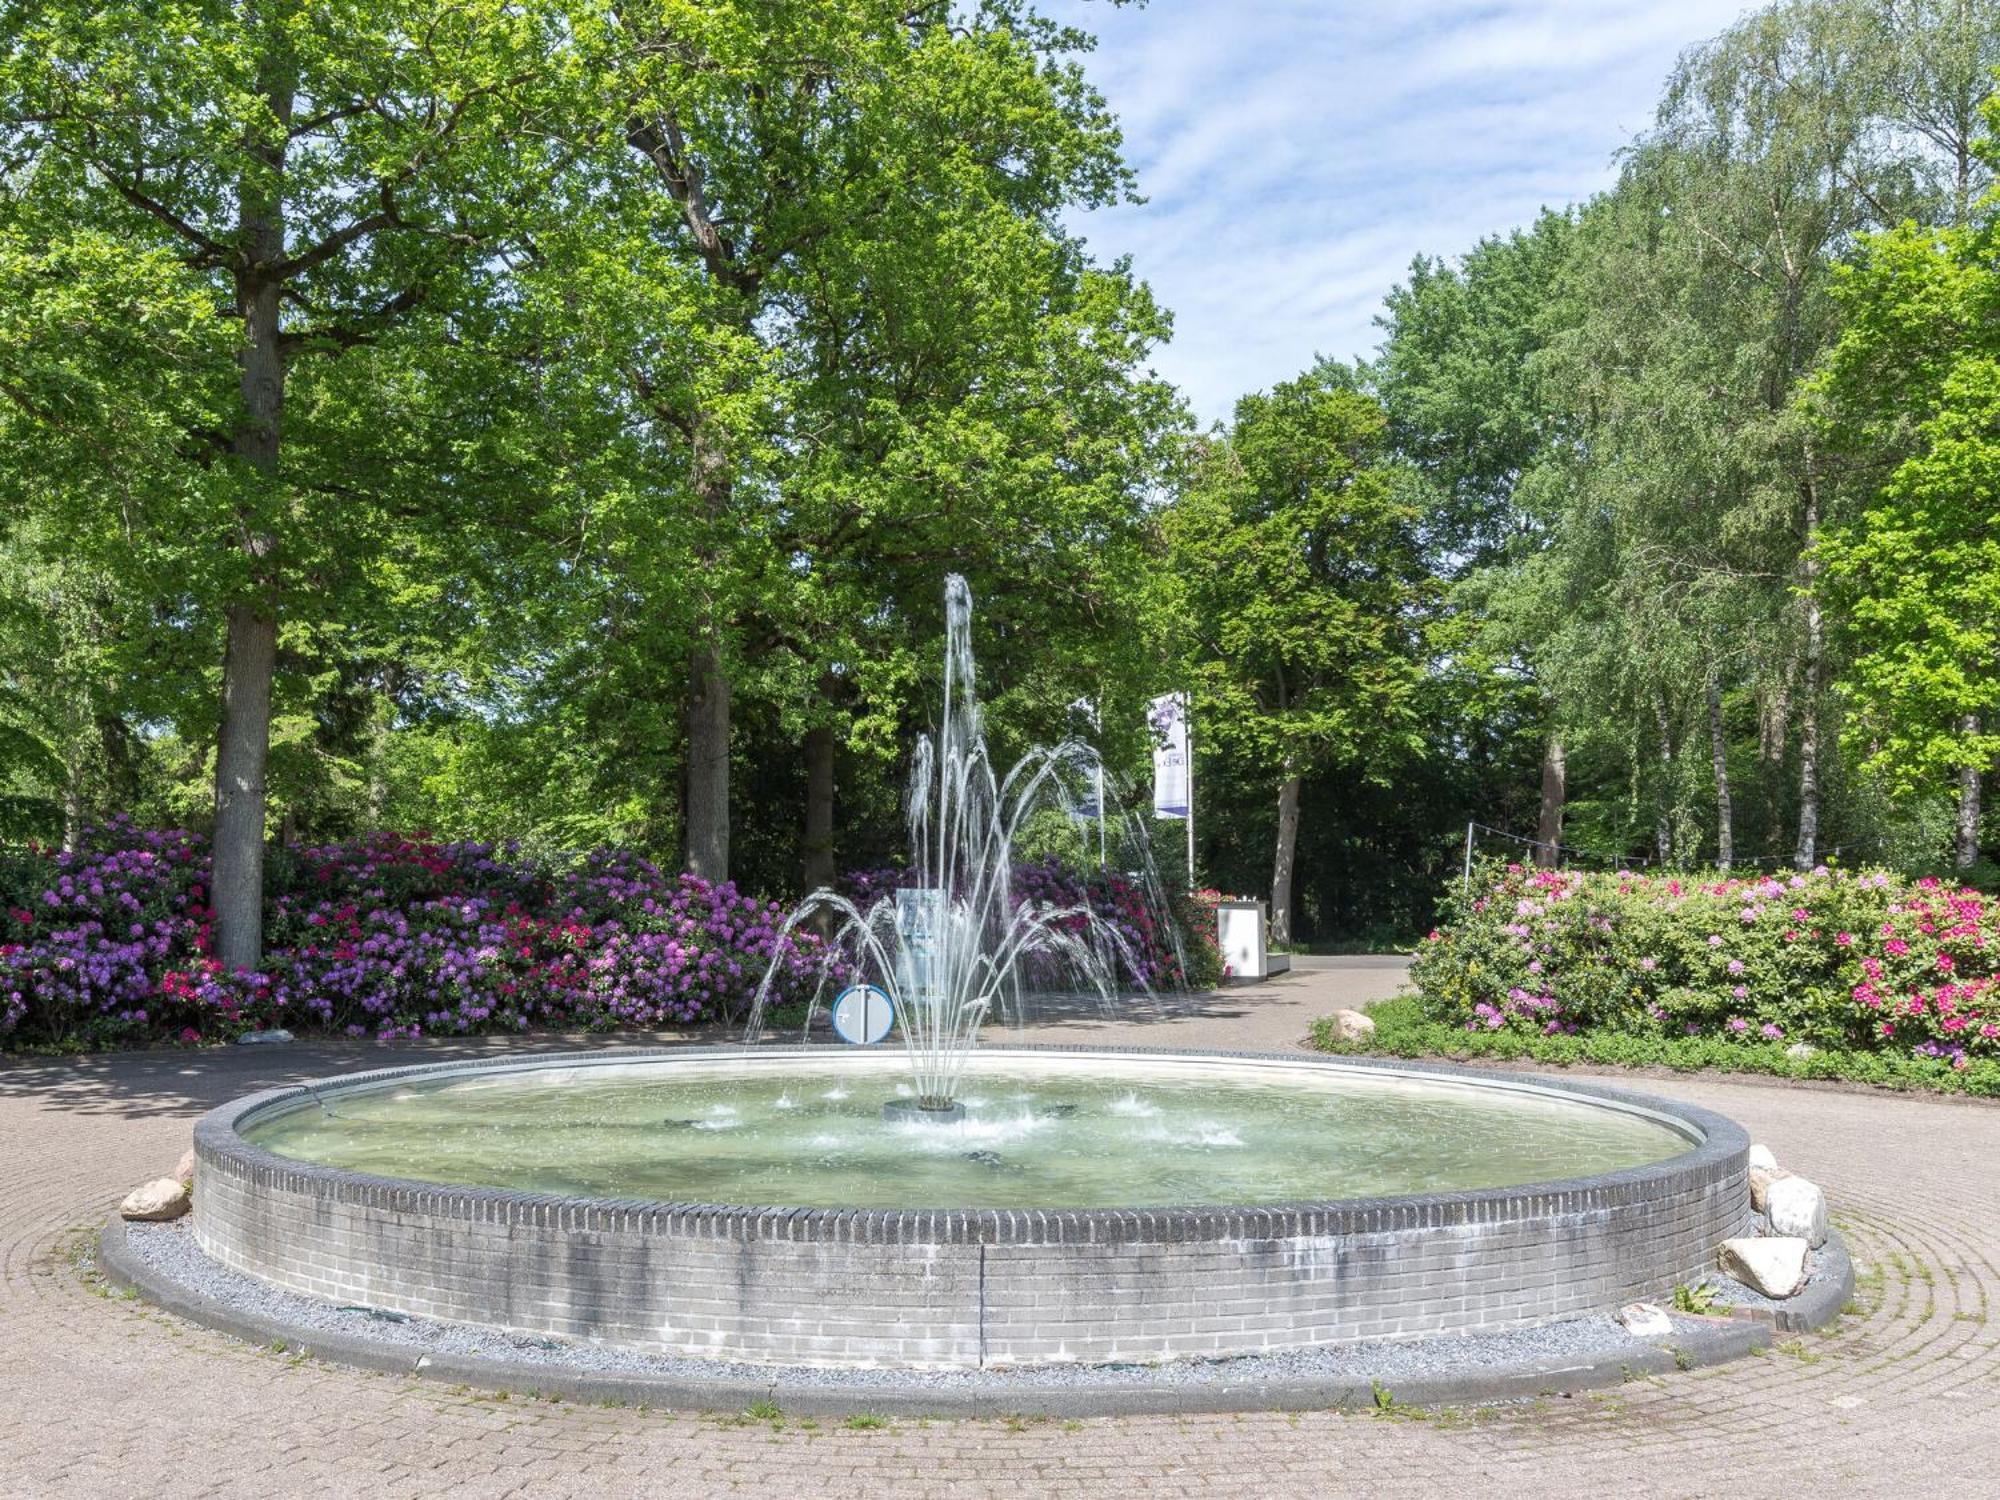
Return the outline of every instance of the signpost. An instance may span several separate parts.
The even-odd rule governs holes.
[[[1156,818],[1180,818],[1186,821],[1187,876],[1189,890],[1196,888],[1194,805],[1190,718],[1186,693],[1170,693],[1152,699],[1148,719],[1154,733],[1154,811]]]

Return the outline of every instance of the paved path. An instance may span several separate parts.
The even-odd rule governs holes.
[[[1727,1112],[1828,1188],[1862,1270],[1861,1312],[1832,1331],[1732,1366],[1635,1383],[1600,1395],[1473,1413],[1102,1419],[1081,1423],[895,1422],[878,1429],[744,1421],[512,1400],[333,1368],[245,1346],[90,1289],[68,1255],[134,1181],[170,1168],[202,1108],[259,1086],[378,1061],[522,1047],[520,1043],[376,1047],[365,1043],[0,1065],[0,1496],[538,1497],[849,1496],[1506,1496],[1931,1497],[2000,1496],[2000,1221],[2000,1108],[1742,1082],[1669,1080],[1646,1085]],[[1183,1014],[1114,1028],[1081,1016],[1038,1028],[1037,1039],[1274,1048],[1296,1041],[1313,1014],[1394,988],[1393,964],[1329,960],[1267,987],[1229,991]]]

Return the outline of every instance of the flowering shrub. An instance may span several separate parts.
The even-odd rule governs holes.
[[[1162,904],[1149,899],[1143,887],[1120,872],[1084,873],[1051,859],[1015,865],[1011,875],[1014,901],[1025,900],[1058,908],[1084,907],[1092,917],[1075,916],[1067,925],[1080,933],[1095,923],[1116,935],[1112,947],[1119,979],[1158,991],[1212,988],[1222,976],[1211,905],[1205,915],[1195,898],[1170,894]],[[864,911],[916,877],[913,872],[898,868],[849,872],[839,881],[839,890]]]
[[[1512,865],[1490,868],[1447,900],[1447,921],[1421,944],[1411,973],[1427,1018],[1473,1032],[1555,1036],[1595,1032],[1892,1053],[1960,1070],[2000,1054],[2000,902],[1976,890],[1875,872],[1828,871],[1742,878],[1542,870]]]
[[[546,1027],[652,1027],[741,1018],[774,953],[779,958],[776,993],[812,988],[818,941],[807,932],[780,939],[777,906],[688,875],[670,875],[627,853],[599,852],[564,870],[542,868],[506,848],[378,835],[352,843],[293,851],[273,859],[267,896],[265,963],[258,974],[226,974],[211,954],[205,843],[187,832],[143,831],[121,821],[98,831],[75,853],[30,854],[0,864],[0,1031],[9,1042],[109,1044],[159,1037],[197,1043],[272,1024],[386,1037]]]

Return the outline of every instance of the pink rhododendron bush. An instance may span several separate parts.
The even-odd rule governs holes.
[[[1562,1038],[1613,1035],[1673,1043],[1689,1039],[1800,1059],[1812,1051],[1876,1054],[1942,1070],[1987,1072],[2000,1054],[2000,900],[1974,889],[1876,872],[1829,870],[1739,878],[1695,874],[1585,873],[1508,865],[1477,871],[1472,886],[1448,898],[1446,922],[1420,945],[1412,972],[1424,1017],[1472,1037]]]

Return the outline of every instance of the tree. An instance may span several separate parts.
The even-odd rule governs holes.
[[[691,481],[692,564],[681,580],[696,608],[685,690],[685,844],[690,868],[718,879],[730,870],[731,705],[768,670],[785,675],[810,754],[814,874],[824,874],[834,729],[859,661],[843,622],[877,618],[899,554],[940,574],[974,514],[993,520],[1004,468],[1025,458],[1056,463],[1046,431],[1022,445],[1037,363],[1038,318],[1084,338],[1072,310],[1095,275],[1059,222],[1068,209],[1105,203],[1127,188],[1114,124],[1072,58],[1088,41],[1018,3],[829,6],[782,0],[691,6],[679,0],[622,4],[604,41],[612,104],[656,200],[643,219],[660,254],[688,270],[685,319],[703,338],[753,350],[774,382],[768,407],[723,409],[717,391],[640,357],[628,361],[634,418],[680,436]],[[849,568],[873,546],[880,569],[857,590]],[[1008,540],[1000,548],[1017,565],[1033,551]],[[769,658],[774,648],[793,656],[797,670]]]
[[[1631,151],[1617,191],[1591,214],[1591,245],[1575,258],[1575,291],[1584,308],[1558,355],[1565,401],[1582,419],[1577,508],[1564,540],[1591,561],[1615,642],[1648,632],[1636,655],[1583,640],[1575,676],[1600,691],[1600,711],[1628,718],[1635,779],[1648,756],[1663,827],[1672,820],[1672,788],[1687,785],[1694,720],[1706,710],[1719,850],[1737,809],[1715,733],[1739,687],[1787,732],[1763,736],[1768,750],[1795,755],[1793,860],[1809,867],[1824,848],[1823,813],[1835,781],[1827,723],[1839,704],[1816,539],[1855,512],[1866,478],[1833,459],[1794,398],[1840,329],[1831,276],[1860,236],[1956,184],[1937,145],[1976,73],[1938,53],[1928,73],[1909,64],[1913,54],[1964,30],[1967,9],[1838,2],[1773,5],[1684,57],[1670,81],[1656,127]]]
[[[85,532],[127,534],[157,572],[185,571],[198,607],[220,614],[225,635],[214,791],[214,900],[218,957],[238,968],[260,960],[266,776],[282,616],[296,608],[325,608],[387,530],[383,493],[355,483],[353,389],[342,377],[414,331],[442,338],[454,307],[487,294],[564,155],[550,105],[564,82],[564,16],[555,8],[482,0],[445,9],[411,2],[344,8],[286,0],[185,0],[185,4],[24,4],[0,12],[4,149],[21,184],[9,220],[34,302],[75,297],[65,269],[87,267],[105,299],[76,309],[83,348],[110,356],[87,374],[101,396],[132,380],[174,387],[175,407],[156,413],[158,449],[174,459],[138,514],[120,508],[79,468],[58,469],[37,499]],[[177,350],[133,349],[117,321],[131,299],[118,288],[136,273],[178,317],[199,306],[215,324],[209,335],[176,324]],[[68,413],[38,383],[20,409],[41,436],[60,443]],[[185,356],[193,361],[172,374],[132,372],[114,357],[122,349],[145,366]]]
[[[1564,486],[1567,422],[1544,377],[1545,351],[1564,326],[1570,306],[1558,293],[1575,248],[1576,226],[1572,215],[1544,211],[1530,229],[1484,239],[1455,264],[1419,256],[1406,283],[1392,290],[1378,323],[1385,333],[1381,354],[1366,372],[1388,415],[1391,444],[1425,481],[1423,536],[1433,569],[1460,584],[1446,604],[1470,623],[1488,616],[1494,629],[1448,628],[1445,672],[1501,672],[1539,700],[1542,725],[1537,857],[1554,864],[1567,793],[1567,759],[1557,701],[1536,670],[1538,647],[1568,615],[1555,600],[1542,600],[1539,555],[1548,545]]]
[[[1836,282],[1847,323],[1811,398],[1829,442],[1838,450],[1901,455],[1860,517],[1822,537],[1818,554],[1843,604],[1842,634],[1855,653],[1847,687],[1863,769],[1904,795],[1948,777],[1960,784],[1953,857],[1962,870],[1978,859],[1980,777],[2000,750],[2000,543],[2000,315],[2000,268],[1990,211],[1967,223],[1925,226],[1910,223],[1868,239],[1863,255]]]
[[[1210,443],[1192,480],[1161,520],[1195,689],[1194,713],[1206,740],[1246,775],[1264,780],[1279,802],[1271,904],[1274,942],[1289,942],[1302,779],[1325,766],[1351,766],[1375,781],[1391,777],[1397,757],[1420,747],[1414,710],[1422,675],[1423,613],[1434,593],[1421,557],[1411,486],[1383,461],[1386,417],[1343,368],[1326,366],[1238,403],[1230,433]]]

